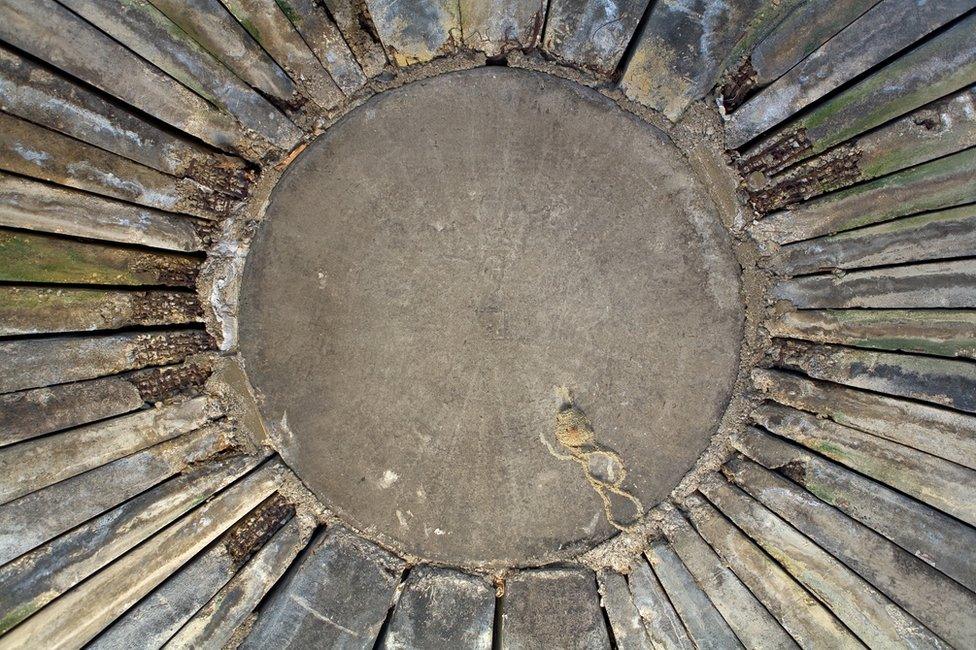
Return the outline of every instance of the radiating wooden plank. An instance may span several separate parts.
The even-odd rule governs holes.
[[[470,48],[484,52],[488,57],[497,57],[513,50],[530,50],[536,46],[545,22],[546,10],[546,3],[539,0],[459,0],[459,7],[464,45]]]
[[[0,226],[19,228],[87,238],[134,244],[185,252],[201,250],[203,246],[202,231],[193,220],[168,213],[0,172]]]
[[[238,204],[227,195],[211,190],[193,180],[171,176],[55,131],[4,113],[0,113],[0,167],[6,171],[166,211],[184,213],[210,219],[223,218]]]
[[[895,172],[951,154],[976,145],[976,86],[969,87],[913,111],[907,115],[803,162],[771,177],[753,174],[749,178],[750,202],[757,211],[764,214],[829,192]]]
[[[686,498],[684,504],[696,529],[740,579],[803,648],[818,648],[828,641],[836,648],[858,648],[863,647],[847,628],[732,524],[707,501],[696,493]]]
[[[635,559],[628,577],[628,584],[636,607],[643,621],[646,632],[654,648],[690,650],[695,647],[688,635],[678,615],[650,567],[642,558]]]
[[[366,0],[366,4],[376,29],[389,58],[396,66],[403,67],[429,61],[439,56],[453,52],[461,43],[461,17],[458,3],[452,0],[417,0],[408,4],[393,0]]]
[[[684,625],[695,646],[701,650],[725,648],[742,648],[742,645],[728,624],[705,593],[698,585],[691,574],[668,544],[659,538],[651,544],[645,555]]]
[[[976,586],[976,564],[971,561],[972,548],[976,548],[976,530],[960,521],[873,480],[864,477],[801,447],[753,428],[748,428],[733,436],[732,442],[737,449],[768,468],[781,472],[825,502],[830,504],[866,525],[973,591]]]
[[[501,648],[505,649],[584,648],[611,648],[608,633],[600,606],[595,575],[586,568],[567,566],[520,571],[506,581],[502,610]]]
[[[974,0],[947,0],[937,3],[920,5],[914,0],[882,0],[754,98],[748,101],[732,115],[726,129],[727,140],[730,147],[736,149],[843,84],[875,66],[976,6]]]
[[[774,337],[799,339],[819,343],[833,343],[856,347],[922,353],[936,356],[976,358],[976,310],[908,310],[904,309],[840,310],[791,310],[766,323],[765,326]]]
[[[918,261],[976,256],[976,205],[969,205],[895,220],[868,227],[795,243],[782,247],[771,256],[770,265],[777,273],[795,275],[835,269],[851,269],[908,263]]]
[[[387,65],[387,59],[382,44],[370,29],[373,24],[366,3],[355,0],[322,0],[323,4],[328,10],[367,78],[372,78],[383,72]]]
[[[189,292],[166,290],[124,290],[0,285],[0,336],[6,336],[120,329],[133,326],[153,326],[198,323],[203,321],[202,309],[197,294]]]
[[[754,411],[752,415],[753,420],[766,429],[815,451],[852,469],[886,484],[972,525],[976,522],[976,472],[911,448],[780,405],[766,404]]]
[[[976,49],[970,37],[976,25],[976,17],[969,16],[932,38],[923,42],[852,85],[810,109],[745,151],[740,167],[747,174],[760,170],[768,174],[774,174],[799,161],[827,150],[838,144],[976,82]]]
[[[297,518],[293,518],[236,574],[232,580],[182,627],[165,645],[166,649],[213,647],[223,647],[264,596],[281,577],[301,550],[308,542],[309,532],[303,530]]]
[[[598,590],[601,598],[601,603],[607,615],[616,647],[622,650],[649,650],[653,647],[644,627],[642,618],[635,604],[626,579],[623,575],[610,570],[597,571]]]
[[[220,0],[224,5],[251,35],[291,77],[294,82],[311,97],[314,102],[323,108],[330,109],[343,100],[343,94],[286,16],[283,10],[287,3],[281,8],[276,0]]]
[[[5,19],[0,25],[0,38],[12,45],[31,54],[172,126],[223,150],[236,152],[254,160],[267,152],[267,147],[247,134],[232,116],[215,110],[202,98],[183,86],[53,0],[36,0],[30,3],[2,0],[0,4]]]
[[[898,217],[933,210],[939,210],[971,202],[976,194],[976,147],[969,149],[840,191],[832,193],[769,215],[752,227],[753,232],[781,244],[785,244],[891,220]]]
[[[130,0],[121,4],[114,0],[63,0],[63,4],[195,92],[233,116],[246,127],[285,151],[292,149],[300,140],[302,133],[267,101],[221,64],[201,46],[147,0]]]
[[[4,446],[70,427],[126,413],[141,407],[145,403],[135,385],[120,376],[115,376],[0,395],[0,445]]]
[[[405,581],[382,643],[383,648],[407,650],[411,649],[470,648],[474,650],[491,650],[495,602],[495,589],[484,578],[449,569],[420,565],[412,570]]]
[[[202,396],[182,403],[141,411],[40,438],[27,441],[0,449],[0,465],[3,469],[3,475],[0,479],[0,503],[5,503],[36,490],[77,475],[111,461],[167,440],[202,426],[208,420],[208,400]]]
[[[226,586],[240,568],[283,526],[291,519],[295,509],[276,493],[240,520],[208,549],[169,578],[154,591],[118,619],[88,647],[94,649],[137,648],[159,648],[173,645],[166,643]]]
[[[614,73],[637,29],[640,20],[649,5],[649,0],[550,0],[547,13],[542,47],[547,53],[566,63],[608,75]]]
[[[177,287],[191,287],[195,285],[201,262],[199,258],[165,252],[156,252],[91,242],[82,242],[67,238],[11,230],[0,228],[0,281],[12,282],[124,285],[161,285]]]
[[[872,586],[777,516],[741,491],[713,474],[700,488],[707,498],[808,589],[830,608],[868,647],[949,648],[943,642]]]
[[[970,412],[976,412],[976,366],[966,361],[854,349],[837,346],[817,345],[795,342],[781,342],[777,354],[777,365],[790,369],[799,370],[815,378],[882,393],[930,402]]]
[[[976,619],[970,613],[976,610],[976,596],[901,548],[791,482],[772,473],[754,462],[740,456],[732,458],[722,469],[724,473],[740,487],[871,583],[942,639],[955,647],[971,647],[976,639]]]
[[[282,464],[272,460],[188,515],[173,524],[34,615],[9,633],[3,641],[13,647],[81,647],[92,639],[115,619],[146,595],[247,513],[278,489],[281,483]]]
[[[273,646],[295,648],[322,646],[372,647],[391,605],[404,565],[402,561],[362,538],[339,526],[333,526],[317,535],[306,552],[291,570],[274,596],[260,611],[256,623],[240,648],[265,648]]]
[[[304,102],[295,84],[274,60],[261,47],[221,4],[219,0],[150,0],[152,4],[239,77],[251,86],[272,98],[281,106],[299,107]]]
[[[764,87],[774,81],[878,2],[880,0],[848,0],[842,3],[831,0],[809,0],[796,6],[773,31],[760,40],[742,62],[733,62],[736,66],[721,89],[721,98],[726,111],[731,112],[740,106],[755,89]]]
[[[133,497],[166,479],[185,470],[190,464],[202,461],[231,446],[230,433],[213,425],[209,425],[111,462],[20,498],[0,507],[0,565],[5,563]]]
[[[276,0],[292,23],[344,94],[352,95],[366,83],[366,77],[338,28],[321,5],[311,0]]]
[[[976,470],[976,417],[919,403],[856,390],[832,383],[810,380],[794,374],[775,370],[755,369],[752,376],[754,386],[769,398],[781,404],[829,418],[837,423],[906,445]]]
[[[162,129],[96,92],[41,63],[23,56],[0,44],[0,108],[5,111],[173,176],[192,178],[210,188],[238,197],[245,195],[251,172],[243,159],[225,155]]]
[[[821,275],[807,276],[781,281],[773,285],[770,292],[774,298],[788,300],[796,307],[802,309],[847,308],[857,307],[876,308],[976,308],[976,262],[972,258],[946,262],[941,261],[850,272],[842,275]]]
[[[8,392],[94,378],[153,365],[162,365],[179,362],[194,354],[214,348],[212,340],[204,330],[172,330],[109,335],[77,337],[58,336],[0,342],[0,392]]]
[[[0,633],[5,633],[38,610],[162,529],[254,467],[257,461],[247,457],[207,465],[160,484],[120,506],[82,525],[0,568],[0,618],[3,622]]]
[[[732,571],[725,566],[715,552],[677,511],[669,510],[662,523],[662,529],[673,550],[743,645],[749,648],[797,648],[796,643]]]
[[[749,0],[731,3],[702,0],[660,0],[652,5],[644,27],[636,37],[636,46],[623,74],[620,86],[629,98],[664,113],[672,121],[677,120],[692,102],[705,96],[717,82],[729,57],[737,57],[734,53],[741,41],[751,42],[762,33],[758,30],[777,20],[795,2],[771,2],[764,0]]]

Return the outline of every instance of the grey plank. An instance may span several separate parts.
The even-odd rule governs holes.
[[[869,308],[976,308],[976,262],[972,259],[961,260],[929,262],[900,266],[854,271],[840,275],[814,275],[779,281],[769,290],[772,297],[789,301],[796,307],[802,309],[846,308],[858,307]]]
[[[850,468],[896,489],[972,525],[976,525],[976,472],[913,449],[783,406],[767,404],[754,411],[752,417],[762,427],[794,442],[798,443]]]
[[[561,61],[603,74],[613,74],[634,35],[640,20],[649,5],[649,0],[550,0],[541,48]]]
[[[235,575],[294,514],[294,508],[278,494],[271,497],[239,521],[208,549],[185,565],[156,589],[118,619],[88,647],[103,650],[115,648],[160,648],[203,608]]]
[[[742,648],[740,641],[711,601],[698,585],[688,570],[667,543],[658,538],[645,553],[653,569],[694,643],[700,650],[726,648]]]
[[[876,531],[972,591],[976,585],[976,564],[971,560],[972,549],[976,547],[976,530],[958,520],[869,478],[849,470],[806,449],[753,428],[748,428],[732,437],[735,448],[770,469],[779,471],[823,500]]]
[[[420,565],[411,571],[404,583],[401,595],[395,606],[382,647],[393,649],[415,649],[466,648],[485,650],[491,649],[495,604],[495,589],[484,578],[449,569]]]
[[[639,611],[635,604],[625,576],[609,570],[597,571],[598,587],[603,607],[607,614],[616,647],[622,650],[649,650],[652,646]]]
[[[388,57],[396,66],[403,67],[429,61],[441,55],[452,52],[461,42],[462,36],[458,2],[454,0],[419,0],[406,4],[393,0],[365,0],[368,9]]]
[[[319,533],[274,596],[260,611],[256,623],[240,648],[299,648],[318,647],[341,648],[372,648],[392,601],[394,592],[405,564],[376,546],[341,527],[335,526]]]
[[[854,389],[830,382],[812,380],[795,374],[771,369],[757,369],[752,372],[753,385],[768,398],[786,406],[813,413],[842,425],[853,428],[911,447],[976,470],[976,417],[959,412]]]
[[[662,530],[677,555],[741,642],[748,648],[797,648],[796,643],[764,606],[722,561],[712,548],[708,545],[679,512],[670,509],[662,523]]]
[[[460,0],[459,5],[461,20],[461,28],[464,43],[467,47],[482,51],[489,57],[498,57],[514,49],[529,50],[536,46],[545,20],[546,10],[546,3],[541,0]]]
[[[966,589],[899,547],[791,482],[740,456],[731,459],[722,469],[734,482],[867,580],[945,641],[955,647],[972,647],[976,638],[976,619],[970,613],[976,611],[976,595]]]
[[[762,92],[739,108],[732,116],[726,128],[727,140],[730,147],[737,148],[851,79],[866,71],[976,6],[974,0],[947,0],[937,3],[919,3],[915,0],[882,0]]]
[[[565,566],[521,571],[507,580],[505,595],[502,601],[502,619],[501,647],[507,649],[592,648],[610,648],[608,633],[600,606],[595,575],[587,569]]]
[[[690,650],[695,647],[688,635],[682,622],[648,563],[642,558],[635,558],[628,578],[628,585],[635,605],[643,621],[644,626],[653,648],[667,649],[676,648],[683,650]]]

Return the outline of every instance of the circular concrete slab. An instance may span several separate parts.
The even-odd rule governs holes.
[[[665,136],[593,91],[542,75],[503,67],[444,75],[378,96],[351,113],[306,150],[278,183],[247,260],[240,318],[242,354],[283,457],[321,500],[356,528],[420,557],[455,564],[525,565],[566,558],[615,534],[610,519],[624,525],[668,494],[704,450],[727,405],[738,363],[742,322],[737,268],[723,230],[696,186],[696,178]],[[581,430],[594,436],[585,447],[568,447],[555,438],[557,409],[567,393],[585,416]]]

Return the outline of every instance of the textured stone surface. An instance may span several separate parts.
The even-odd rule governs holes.
[[[557,648],[597,650],[611,647],[606,624],[600,606],[595,575],[587,569],[576,567],[556,567],[522,572],[508,581],[502,607],[503,617],[500,647],[504,650],[538,650]]]
[[[315,493],[357,526],[368,527],[420,556],[450,562],[517,563],[570,555],[612,534],[602,501],[577,463],[552,453],[558,387],[565,387],[592,422],[598,448],[616,455],[628,473],[621,486],[649,507],[669,493],[705,447],[727,404],[739,348],[738,272],[717,218],[699,196],[696,178],[664,136],[606,100],[573,84],[511,69],[491,68],[439,77],[370,101],[310,148],[282,178],[248,259],[242,296],[241,341],[248,374],[264,400],[264,414],[285,458]],[[613,514],[620,522],[634,519],[636,507],[613,494]]]

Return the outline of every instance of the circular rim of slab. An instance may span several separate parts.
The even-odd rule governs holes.
[[[572,74],[553,74],[553,70],[532,70],[503,67],[481,67],[472,69],[442,70],[373,95],[369,100],[353,107],[307,145],[300,146],[287,160],[286,164],[263,176],[254,195],[252,216],[262,221],[280,183],[333,128],[378,101],[399,91],[458,74],[503,72],[540,77],[550,83],[563,84],[619,111],[624,117],[654,131],[688,163],[702,190],[698,196],[710,213],[709,218],[720,227],[735,265],[736,291],[742,299],[737,305],[740,318],[738,348],[735,352],[735,366],[721,417],[715,418],[711,436],[702,447],[702,451],[670,487],[675,488],[651,504],[645,506],[645,514],[630,530],[631,534],[618,535],[616,530],[611,530],[602,538],[564,547],[551,553],[544,553],[518,559],[460,558],[425,553],[376,527],[359,521],[319,495],[297,474],[319,509],[334,516],[363,536],[406,557],[413,557],[423,561],[482,570],[538,566],[610,551],[613,547],[626,544],[642,531],[654,529],[654,513],[674,494],[685,493],[727,448],[727,435],[736,422],[742,422],[746,407],[743,395],[748,369],[757,361],[756,322],[747,315],[754,311],[764,290],[754,279],[748,280],[742,271],[755,251],[743,251],[732,238],[734,214],[727,205],[728,197],[716,198],[723,188],[705,187],[717,170],[703,170],[701,150],[690,156],[688,150],[697,146],[701,133],[683,134],[665,133],[664,129],[671,129],[658,116],[620,98],[597,92]],[[265,432],[271,436],[266,441],[288,461],[280,429],[274,421],[265,421]],[[717,149],[709,152],[712,165],[725,163]],[[253,228],[244,239],[244,250],[248,250],[254,233]],[[248,389],[254,393],[253,382],[248,377]]]

